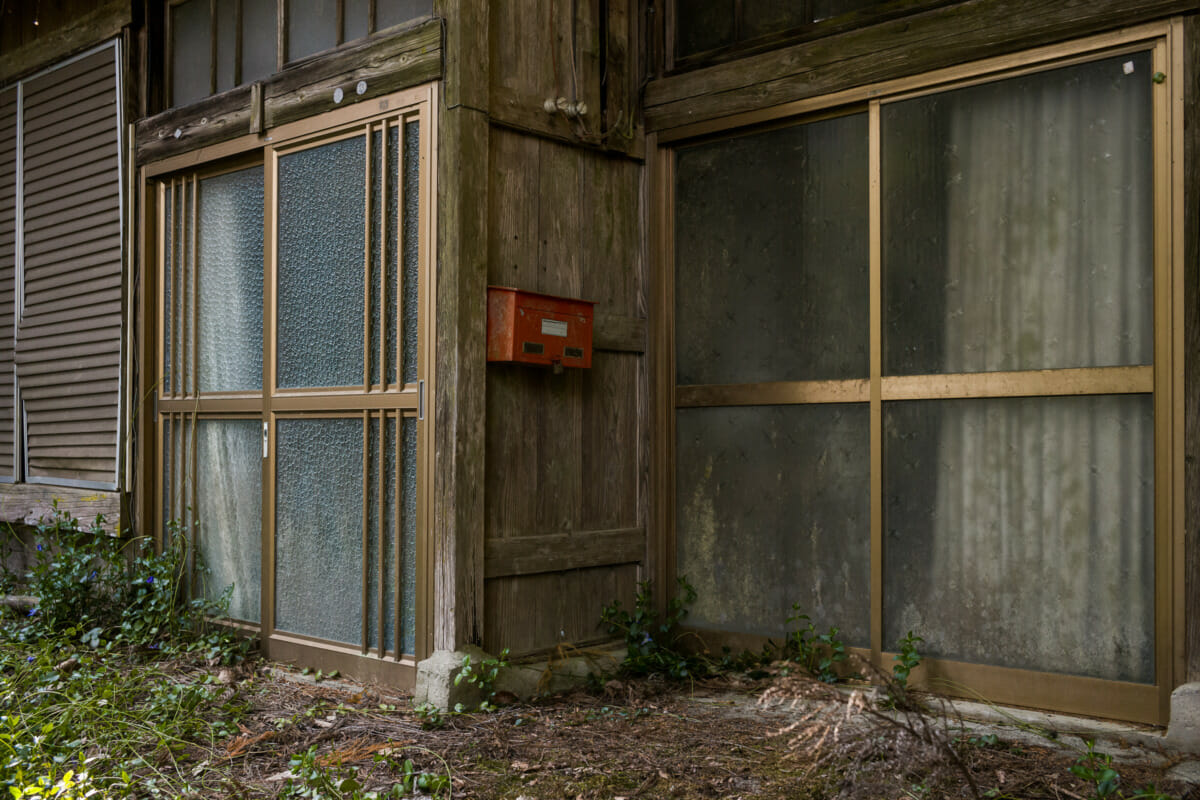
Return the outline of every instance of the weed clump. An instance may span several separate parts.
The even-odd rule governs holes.
[[[688,652],[681,645],[681,637],[678,628],[698,594],[684,576],[677,579],[679,592],[668,601],[666,613],[660,618],[655,605],[651,584],[647,581],[640,583],[633,610],[625,610],[617,600],[602,609],[601,624],[607,627],[607,633],[623,636],[628,653],[618,670],[626,676],[659,675],[672,680],[681,681],[708,675],[712,670],[712,662],[704,656]]]

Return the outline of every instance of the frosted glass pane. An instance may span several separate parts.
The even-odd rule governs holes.
[[[217,0],[217,92],[222,92],[236,86],[235,69],[237,42],[237,31],[236,0]]]
[[[403,274],[404,294],[402,311],[403,337],[403,378],[406,383],[415,383],[418,378],[419,270],[420,131],[418,123],[408,123],[405,127],[404,162]]]
[[[209,96],[211,92],[210,79],[212,23],[209,0],[189,0],[171,8],[172,70],[171,90],[172,106],[185,105]]]
[[[399,371],[397,345],[397,332],[401,322],[398,316],[399,301],[397,246],[401,236],[399,217],[399,162],[400,158],[399,143],[399,128],[392,126],[388,132],[386,185],[388,234],[385,245],[386,251],[383,258],[385,269],[384,279],[388,288],[385,317],[388,321],[387,338],[387,384],[396,384]]]
[[[343,42],[350,42],[365,37],[368,33],[368,14],[371,0],[345,0],[344,23],[344,29]]]
[[[930,401],[885,404],[884,426],[885,546],[884,643],[891,648],[909,629],[926,638],[922,651],[928,655],[994,665],[1146,683],[1154,681],[1153,405],[1149,395]]]
[[[380,193],[384,184],[385,177],[381,171],[382,163],[382,138],[374,134],[371,138],[371,183],[368,198],[368,212],[371,223],[370,262],[370,311],[371,317],[369,350],[367,356],[370,366],[370,381],[372,385],[378,385],[380,381],[380,335],[382,316],[381,302],[382,292],[382,231],[383,215]],[[389,318],[388,323],[390,327],[395,325],[395,321]],[[389,293],[395,290],[389,287]]]
[[[1153,356],[1153,197],[1150,56],[1142,52],[884,105],[882,112],[884,322],[884,367],[889,374],[948,373],[1150,364]]]
[[[199,290],[199,385],[202,392],[262,389],[263,176],[261,166],[204,179],[199,186],[198,286]]]
[[[692,0],[688,3],[678,5],[675,16],[676,24],[676,52],[678,56],[686,56],[700,53],[734,43],[736,36],[735,0]]]
[[[275,625],[278,630],[353,644],[360,644],[362,619],[363,425],[361,418],[278,420],[276,442]]]
[[[849,644],[868,646],[870,617],[870,469],[868,405],[811,405],[681,409],[677,410],[676,505],[677,571],[694,585],[698,594],[687,623],[702,628],[775,636],[782,635],[794,602],[821,627],[838,626]]]
[[[173,374],[171,362],[171,349],[173,334],[170,318],[173,300],[171,288],[171,278],[174,273],[175,247],[175,212],[173,199],[169,186],[164,193],[163,248],[167,262],[164,266],[164,279],[162,289],[162,307],[166,316],[163,327],[162,356],[161,360],[162,378],[162,390],[164,394],[170,393],[173,386]]]
[[[381,30],[419,17],[431,15],[433,11],[433,0],[376,0],[376,30]]]
[[[369,473],[368,504],[369,511],[368,588],[368,647],[379,647],[379,590],[381,577],[384,590],[384,650],[395,650],[396,552],[396,421],[393,417],[386,420],[382,454],[384,458],[383,480],[384,496],[382,530],[379,511],[379,457],[380,453],[379,420],[372,417],[369,443],[371,458]],[[380,552],[381,531],[383,548]]]
[[[335,47],[337,43],[337,0],[285,0],[288,4],[287,29],[287,58],[289,62]]]
[[[742,0],[743,25],[740,39],[751,39],[770,34],[781,33],[789,29],[801,26],[808,22],[809,13],[805,3],[794,0]]]
[[[401,611],[402,619],[401,642],[404,653],[415,654],[416,607],[417,503],[417,421],[414,417],[404,417],[403,422],[402,461],[403,475],[402,493],[403,497],[401,535],[402,582]]]
[[[276,72],[277,66],[277,0],[242,0],[243,14],[242,69],[242,82],[247,83],[262,79]]]
[[[814,22],[829,18],[838,16],[884,4],[879,0],[814,0],[813,7]]]
[[[677,383],[682,384],[723,384],[791,380],[866,378],[868,373],[868,226],[867,121],[863,113],[680,149],[676,158],[676,299]]]
[[[285,387],[361,386],[363,379],[364,296],[365,141],[361,136],[285,155],[279,159],[278,222],[278,386]]]
[[[202,592],[208,598],[219,598],[228,586],[233,586],[228,613],[234,619],[257,623],[260,619],[262,479],[261,420],[219,420],[201,419],[197,426],[197,473],[199,537],[200,556],[209,574],[203,577]]]

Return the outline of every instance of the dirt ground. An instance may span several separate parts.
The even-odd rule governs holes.
[[[1081,755],[1046,738],[1045,746],[1009,741],[1001,730],[994,735],[964,730],[957,720],[925,715],[876,715],[862,693],[832,691],[806,679],[771,677],[758,681],[720,679],[681,687],[653,681],[611,681],[601,693],[579,691],[526,704],[517,702],[490,713],[446,716],[435,728],[412,711],[409,700],[342,681],[318,682],[257,664],[231,676],[230,689],[251,705],[238,735],[224,745],[229,797],[269,797],[279,794],[287,781],[289,757],[316,745],[320,763],[357,767],[359,781],[367,788],[382,789],[395,781],[394,773],[372,759],[379,753],[413,761],[417,769],[450,776],[449,797],[521,800],[645,798],[1046,798],[1078,800],[1095,796],[1096,786],[1069,771]],[[1200,798],[1200,792],[1164,777],[1174,761],[1161,755],[1147,763],[1117,763],[1123,797],[1152,784],[1167,796]]]

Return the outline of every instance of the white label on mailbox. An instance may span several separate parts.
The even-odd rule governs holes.
[[[567,322],[543,318],[541,322],[541,334],[546,335],[564,337],[568,336],[568,326]]]

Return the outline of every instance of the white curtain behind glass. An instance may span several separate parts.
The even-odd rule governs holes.
[[[922,411],[934,431],[936,488],[931,495],[926,586],[913,586],[911,602],[892,597],[899,631],[918,627],[938,653],[967,660],[1125,680],[1153,682],[1153,428],[1149,397],[1101,397],[924,402]],[[951,373],[1146,364],[1152,363],[1150,106],[1148,57],[1116,59],[949,93],[938,100],[945,133],[939,143],[945,190],[944,230],[945,268],[942,372]]]

